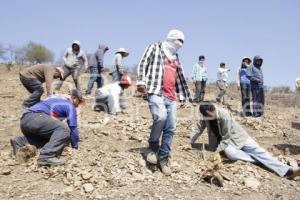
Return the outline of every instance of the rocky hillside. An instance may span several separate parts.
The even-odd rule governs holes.
[[[242,162],[230,162],[224,157],[221,164],[210,158],[211,153],[203,149],[204,145],[207,141],[207,133],[203,134],[194,148],[189,145],[189,139],[190,131],[199,118],[197,106],[191,104],[185,109],[178,108],[177,119],[178,117],[177,129],[173,144],[171,163],[173,174],[169,177],[164,176],[160,171],[145,163],[143,156],[147,146],[151,118],[146,101],[134,95],[134,90],[128,92],[129,100],[129,107],[126,111],[115,116],[110,116],[90,110],[94,99],[89,99],[87,104],[79,109],[79,120],[81,143],[77,151],[66,148],[61,159],[66,160],[66,165],[61,167],[36,167],[36,156],[23,164],[11,156],[11,150],[9,139],[20,134],[19,119],[23,111],[20,105],[23,99],[28,95],[18,79],[17,71],[7,72],[3,69],[0,74],[0,98],[1,102],[0,109],[0,199],[123,199],[254,199],[258,200],[269,199],[300,199],[300,179],[290,180],[279,177],[275,174],[259,166]],[[284,105],[278,98],[272,99],[272,95],[267,97],[266,116],[262,119],[242,118],[238,113],[240,103],[237,91],[232,91],[230,101],[236,118],[244,127],[259,143],[282,161],[296,167],[300,161],[300,118],[300,109]],[[213,179],[204,179],[204,176],[215,175],[214,170],[223,178],[222,188]],[[210,86],[205,99],[214,99],[217,92],[215,87]],[[72,84],[71,79],[64,86],[62,93],[66,92]],[[84,86],[87,80],[83,79]],[[208,170],[215,167],[218,169]]]

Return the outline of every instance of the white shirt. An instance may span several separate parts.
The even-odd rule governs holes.
[[[221,80],[227,82],[229,69],[225,68],[223,68],[219,67],[217,75],[217,80]]]

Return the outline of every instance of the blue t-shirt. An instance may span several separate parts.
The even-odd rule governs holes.
[[[243,84],[250,84],[250,81],[248,77],[247,78],[248,69],[246,68],[241,68],[239,74],[240,72],[240,83]]]
[[[67,123],[69,127],[71,132],[70,131],[71,144],[72,148],[78,148],[79,135],[77,125],[77,112],[75,107],[71,101],[67,98],[54,95],[52,95],[48,97],[43,101],[41,101],[28,109],[28,112],[39,113],[44,113],[50,116],[57,118],[61,120],[67,119]]]

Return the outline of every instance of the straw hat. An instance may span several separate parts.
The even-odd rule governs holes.
[[[116,53],[122,53],[124,57],[127,57],[129,54],[129,52],[123,48],[119,48]]]

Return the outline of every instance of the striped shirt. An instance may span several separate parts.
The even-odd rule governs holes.
[[[161,43],[154,43],[148,47],[145,51],[139,64],[138,65],[138,70],[137,85],[145,85],[148,94],[153,94],[157,95],[162,96],[163,92],[163,85],[164,65],[163,60],[167,58],[161,47]],[[184,76],[182,67],[180,63],[177,54],[177,60],[179,64],[177,68],[175,88],[176,88],[176,92],[178,96],[179,100],[186,100],[193,101]]]

